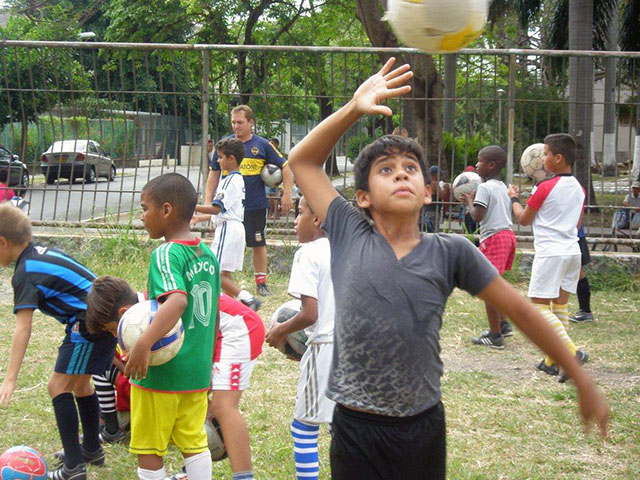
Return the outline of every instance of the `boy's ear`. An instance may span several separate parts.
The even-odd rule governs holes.
[[[124,314],[131,306],[132,305],[124,305],[117,309],[118,318],[120,319]]]
[[[163,216],[168,217],[170,216],[173,211],[173,205],[170,203],[166,202],[162,204],[162,210]]]
[[[424,205],[430,205],[432,202],[432,189],[431,184],[426,184],[425,186],[425,190]]]
[[[356,193],[356,199],[358,206],[362,209],[366,209],[370,207],[371,203],[369,197],[369,192],[367,191],[361,190],[357,190]]]

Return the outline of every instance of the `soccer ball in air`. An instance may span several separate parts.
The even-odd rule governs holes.
[[[481,34],[485,24],[489,4],[489,0],[388,0],[387,5],[388,9],[385,16],[399,39],[408,46],[417,48],[429,53],[447,53],[456,51],[466,46]]]
[[[36,450],[26,446],[22,445],[10,448],[0,455],[0,480],[46,480],[48,471],[47,464],[43,456]]]
[[[153,320],[158,308],[158,304],[156,300],[148,300],[136,304],[127,310],[121,318],[118,327],[118,341],[121,348],[125,353],[130,352],[139,337]],[[162,338],[151,347],[151,352],[149,361],[149,365],[155,366],[163,364],[175,357],[179,351],[183,343],[184,328],[181,320],[179,319],[175,326]]]
[[[282,182],[282,172],[281,168],[275,165],[269,164],[265,164],[261,171],[260,177],[266,186],[271,188],[276,187]]]
[[[459,201],[461,200],[463,194],[470,195],[476,192],[478,187],[482,182],[481,176],[474,172],[464,172],[456,177],[452,185],[452,189],[454,197]]]
[[[208,447],[211,453],[212,461],[220,461],[227,457],[226,447],[225,446],[221,428],[216,418],[214,417],[207,417],[204,426],[207,436]]]
[[[306,343],[308,339],[303,330],[288,334],[286,340],[278,349],[290,359],[299,360],[301,359],[306,350]],[[302,305],[300,300],[295,299],[286,302],[279,307],[273,314],[271,318],[271,325],[278,323],[283,323],[291,318],[301,311]]]
[[[550,175],[544,169],[544,143],[536,143],[527,147],[522,154],[520,161],[522,171],[530,178],[539,183]]]

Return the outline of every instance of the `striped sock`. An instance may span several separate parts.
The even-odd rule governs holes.
[[[236,472],[232,474],[232,480],[254,480],[253,472],[251,470],[247,471]]]
[[[566,329],[569,324],[568,309],[568,304],[558,304],[551,302],[551,310],[562,323]]]
[[[317,480],[319,475],[318,442],[318,438],[319,426],[306,424],[294,419],[291,425],[291,432],[294,444],[294,455],[296,474],[298,480]]]
[[[534,307],[538,310],[560,338],[562,342],[566,345],[572,355],[574,355],[577,349],[569,337],[564,326],[557,316],[552,313],[548,305],[540,304],[534,304]],[[549,366],[556,363],[553,359],[546,355],[545,360],[545,365]]]

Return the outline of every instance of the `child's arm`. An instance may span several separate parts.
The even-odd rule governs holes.
[[[17,384],[17,379],[31,335],[33,314],[34,309],[19,309],[16,314],[16,325],[13,336],[9,361],[6,376],[0,388],[0,405],[7,407],[12,395],[16,388]]]
[[[526,226],[531,224],[537,212],[532,208],[528,205],[523,208],[519,201],[519,190],[517,186],[513,185],[509,185],[508,190],[508,194],[512,202],[512,207],[514,216],[519,224],[523,226]]]
[[[462,193],[461,200],[467,204],[469,212],[474,222],[478,223],[482,221],[486,213],[486,208],[480,205],[473,203],[476,195],[475,192],[470,195]]]
[[[265,337],[265,341],[271,346],[275,348],[279,347],[285,340],[286,335],[303,329],[314,324],[318,318],[318,300],[312,297],[301,295],[302,308],[300,312],[285,322],[273,325],[270,329]]]
[[[145,332],[139,337],[128,356],[128,360],[125,367],[125,376],[135,379],[145,379],[147,372],[151,347],[174,327],[187,307],[188,303],[186,295],[180,292],[174,292],[166,296],[166,300],[160,305],[154,318]]]
[[[590,423],[593,419],[599,424],[601,435],[606,436],[609,411],[606,400],[599,392],[590,378],[562,342],[559,337],[538,311],[502,278],[498,276],[492,282],[479,293],[479,297],[492,305],[511,319],[525,335],[546,354],[555,359],[573,380],[578,391],[579,397],[579,408],[587,429],[591,428]]]
[[[200,213],[202,213],[212,215],[217,215],[222,212],[222,208],[218,205],[196,205],[195,210],[195,212]]]
[[[391,109],[380,104],[385,100],[408,93],[412,88],[405,84],[413,75],[408,64],[391,71],[395,58],[391,57],[385,64],[380,71],[368,79],[359,87],[350,101],[340,109],[318,125],[291,150],[289,160],[296,182],[306,198],[315,215],[322,221],[326,218],[328,207],[338,194],[323,169],[323,165],[335,145],[346,131],[364,114],[377,114],[392,115]]]

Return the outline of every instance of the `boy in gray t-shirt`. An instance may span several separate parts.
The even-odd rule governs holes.
[[[590,379],[537,311],[498,275],[486,259],[466,239],[448,235],[422,235],[417,225],[422,204],[429,204],[431,195],[423,151],[414,141],[397,136],[384,136],[363,149],[354,166],[357,204],[371,218],[372,224],[337,194],[323,168],[324,162],[344,133],[364,114],[393,114],[381,101],[410,92],[405,84],[413,76],[407,64],[392,71],[393,58],[359,87],[352,100],[312,130],[290,153],[290,164],[299,185],[316,216],[322,221],[331,243],[332,255],[331,267],[336,299],[334,354],[328,396],[337,402],[332,424],[331,464],[332,480],[445,478],[445,422],[440,390],[442,363],[440,358],[439,333],[446,300],[454,287],[459,286],[487,301],[509,316],[533,342],[560,362],[574,380],[579,394],[582,414],[586,421],[596,419],[605,434],[608,406]]]
[[[500,146],[487,146],[478,153],[478,161],[476,165],[476,171],[485,181],[479,186],[475,195],[462,195],[462,201],[467,203],[472,219],[480,224],[480,239],[479,249],[497,270],[500,275],[511,269],[515,257],[516,239],[512,229],[511,212],[511,202],[507,194],[507,187],[500,179],[500,174],[507,161],[507,154]],[[484,331],[479,337],[471,339],[474,344],[486,346],[497,349],[504,349],[503,336],[513,336],[513,330],[505,316],[489,303],[485,301],[485,307],[488,319],[489,330]]]

